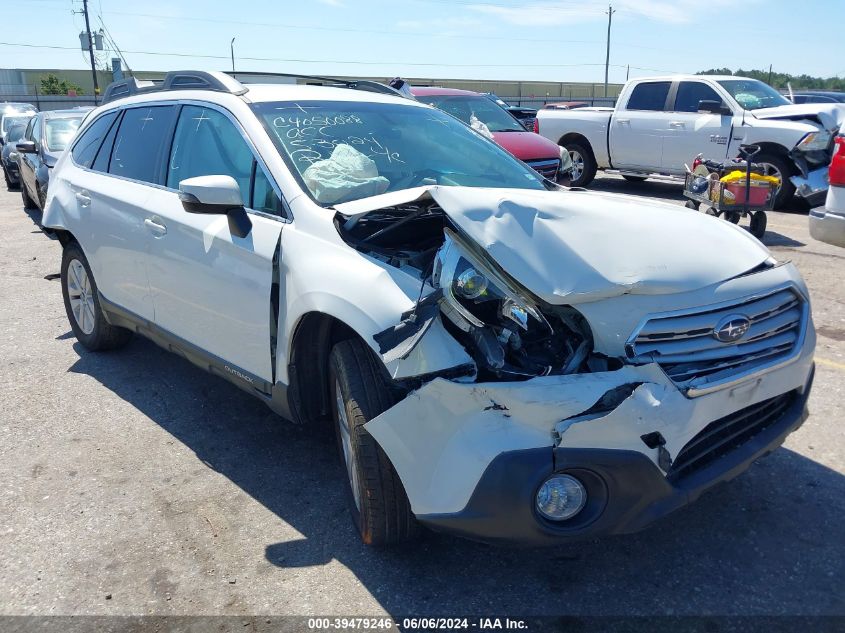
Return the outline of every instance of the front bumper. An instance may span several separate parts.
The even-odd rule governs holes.
[[[815,239],[826,243],[841,247],[845,247],[845,215],[827,211],[825,207],[819,207],[811,210],[809,217],[809,227],[811,236]]]
[[[814,206],[823,203],[826,194],[829,186],[828,181],[828,168],[826,165],[790,177],[790,180],[796,188],[796,194],[805,200],[809,205]]]
[[[680,480],[672,481],[644,454],[635,450],[547,447],[505,452],[496,457],[485,470],[465,508],[456,513],[417,515],[418,520],[434,530],[447,532],[486,542],[528,545],[551,545],[590,536],[635,532],[677,509],[694,501],[707,490],[742,473],[757,459],[779,447],[788,435],[802,424],[808,415],[806,406],[813,379],[812,369],[808,380],[777,420],[736,448]],[[584,509],[572,519],[561,524],[555,524],[540,517],[534,509],[536,492],[546,478],[555,472],[570,474],[580,479],[588,488],[588,502]]]

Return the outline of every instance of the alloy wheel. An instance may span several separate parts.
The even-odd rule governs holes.
[[[67,287],[72,313],[77,325],[84,334],[88,335],[93,332],[95,324],[95,308],[90,279],[84,266],[78,259],[72,259],[67,270]]]
[[[335,386],[337,421],[344,461],[356,508],[360,511],[361,504],[357,466],[355,456],[353,452],[350,427],[345,404],[341,389],[340,383],[336,379]]]
[[[573,166],[571,170],[571,181],[577,181],[581,177],[584,171],[584,159],[580,152],[570,150],[569,153],[573,163]]]

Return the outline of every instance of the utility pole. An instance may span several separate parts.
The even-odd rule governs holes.
[[[100,92],[98,82],[93,49],[92,33],[90,27],[88,9],[88,0],[83,0],[83,10],[85,21],[86,30],[88,38],[88,46],[94,89],[94,100],[96,104]]]
[[[771,87],[772,81],[772,64],[770,64],[770,66],[768,76],[768,82],[767,82]]]
[[[232,72],[235,72],[234,49],[233,48],[234,42],[236,38],[234,37],[233,37],[230,43],[231,60],[232,66]]]
[[[608,82],[609,60],[610,40],[612,16],[615,12],[612,8],[610,4],[607,13],[608,17],[607,38],[605,71],[604,90],[605,99],[608,95]]]

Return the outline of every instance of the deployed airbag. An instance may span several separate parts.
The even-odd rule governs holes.
[[[304,171],[303,178],[307,187],[313,192],[318,202],[330,204],[344,199],[368,197],[384,193],[389,185],[389,181],[378,174],[376,163],[371,159],[348,144],[338,144],[328,159],[315,162]]]

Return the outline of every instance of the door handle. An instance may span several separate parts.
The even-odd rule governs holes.
[[[89,206],[91,202],[91,198],[87,195],[87,191],[83,190],[75,193],[75,197],[80,206],[85,207]]]
[[[629,125],[630,123],[630,119],[616,119],[617,123],[621,125]]]
[[[685,128],[685,123],[681,121],[672,121],[668,124],[670,128]]]
[[[144,220],[145,225],[155,236],[162,236],[166,234],[167,230],[166,226],[150,218]]]

